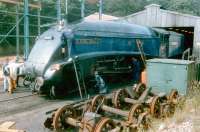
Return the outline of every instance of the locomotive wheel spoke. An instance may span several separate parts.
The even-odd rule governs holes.
[[[128,120],[128,122],[131,122],[134,123],[132,122],[137,123],[134,121],[137,121],[140,114],[143,112],[142,105],[138,104],[134,105],[133,105],[129,113]]]
[[[65,106],[60,108],[55,112],[55,116],[53,118],[53,128],[57,131],[64,130],[67,124],[65,121],[66,118],[69,117],[76,118],[76,112],[72,109],[74,108],[70,108],[69,106]]]
[[[115,128],[116,126],[116,125],[111,119],[107,118],[104,118],[102,119],[96,124],[94,132],[107,132]]]
[[[150,105],[150,113],[155,117],[159,117],[160,115],[160,97],[156,96],[154,97],[153,98],[153,99]]]
[[[146,89],[146,88],[145,84],[141,83],[140,83],[133,89],[134,93],[135,91],[138,97],[136,98],[139,98]]]
[[[91,103],[91,112],[97,112],[95,111],[99,108],[97,107],[101,107],[99,105],[103,104],[105,100],[105,97],[101,95],[98,95],[94,97]]]
[[[177,90],[173,89],[170,93],[170,96],[169,94],[168,99],[170,103],[175,103],[173,102],[177,100],[179,95]]]
[[[123,102],[124,98],[128,97],[128,95],[124,89],[121,89],[117,91],[114,93],[114,95],[112,99],[112,103],[113,103],[115,108],[121,108],[122,107],[121,104],[125,103]]]
[[[142,113],[139,117],[138,124],[138,125],[144,129],[147,130],[149,128],[150,128],[151,121],[150,120],[149,115],[148,117],[149,113],[147,112]]]
[[[93,132],[93,128],[90,124],[86,122],[82,122],[82,126],[79,128],[79,132]]]

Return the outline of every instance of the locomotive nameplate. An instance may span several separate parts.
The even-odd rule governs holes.
[[[99,44],[100,40],[101,39],[95,38],[90,38],[92,39],[88,38],[84,39],[86,38],[82,39],[75,39],[75,44]]]

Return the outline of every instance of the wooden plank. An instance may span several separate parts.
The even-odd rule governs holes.
[[[11,128],[15,128],[15,124],[17,123],[10,121],[9,121],[2,123],[0,126],[0,128],[6,128],[10,129]]]
[[[26,132],[23,130],[18,130],[5,128],[0,128],[0,132]]]
[[[15,124],[17,123],[10,121],[9,121],[2,123],[0,126],[0,132],[26,132],[23,130],[17,130],[13,128],[15,128]]]
[[[24,3],[23,2],[19,2],[19,0],[0,0],[0,2],[11,4],[15,4],[24,5]],[[29,7],[34,8],[41,8],[41,5],[39,4],[29,4]]]

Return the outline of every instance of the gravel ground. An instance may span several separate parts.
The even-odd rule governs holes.
[[[0,85],[0,123],[7,121],[15,121],[16,123],[16,128],[26,130],[26,132],[47,132],[50,130],[45,129],[43,125],[44,122],[48,115],[45,114],[46,112],[70,103],[75,102],[73,101],[77,99],[63,100],[52,100],[45,98],[47,97],[42,97],[37,95],[29,96],[33,94],[30,91],[25,88],[18,88],[18,89],[14,94],[10,95],[9,94],[2,91],[2,85]],[[28,97],[21,98],[17,98],[23,96],[27,96]]]
[[[19,129],[26,130],[26,132],[50,132],[50,130],[46,129],[43,125],[44,122],[47,117],[50,116],[45,114],[47,111],[52,110],[56,108],[60,107],[68,103],[71,103],[71,101],[64,101],[60,102],[57,102],[50,104],[43,106],[45,105],[40,105],[42,106],[35,108],[34,106],[34,109],[21,112],[20,112],[16,114],[12,114],[12,115],[1,118],[0,117],[0,122],[9,121],[15,121],[16,123],[16,128]]]

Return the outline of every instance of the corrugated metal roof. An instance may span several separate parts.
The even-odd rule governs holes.
[[[84,18],[84,21],[99,21],[99,13],[96,12],[96,13],[90,15]],[[105,14],[102,14],[102,20],[104,21],[108,21],[120,19],[117,17]]]

